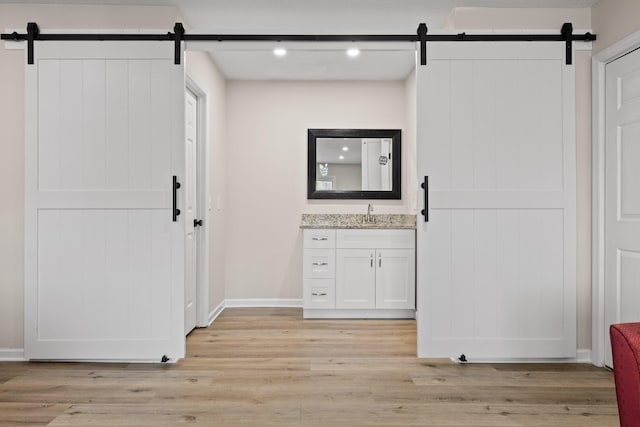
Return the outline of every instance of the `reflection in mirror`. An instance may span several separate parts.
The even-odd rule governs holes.
[[[400,152],[400,130],[309,129],[309,145],[308,198],[339,198],[400,199],[400,160],[396,154]]]
[[[365,190],[384,191],[391,191],[392,147],[391,138],[317,138],[316,143],[316,162],[317,166],[316,177],[316,191],[323,191],[339,190],[344,191],[361,191]]]

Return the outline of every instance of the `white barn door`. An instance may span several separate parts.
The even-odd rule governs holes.
[[[469,359],[550,358],[576,357],[575,237],[575,106],[574,67],[565,63],[564,43],[509,42],[505,43],[433,43],[427,44],[428,64],[417,68],[418,114],[418,165],[419,183],[428,175],[428,222],[418,215],[417,259],[418,285],[417,291],[418,351],[419,357],[457,357],[463,354]],[[419,205],[424,202],[420,189]]]
[[[184,214],[173,221],[173,175],[181,182],[184,173],[184,67],[174,64],[173,44],[166,42],[47,42],[35,42],[35,64],[25,65],[27,78],[25,320],[25,356],[30,359],[160,360],[164,355],[173,360],[184,356]],[[183,207],[183,194],[177,190],[177,208]]]

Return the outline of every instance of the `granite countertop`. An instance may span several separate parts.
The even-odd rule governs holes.
[[[365,222],[366,214],[302,214],[300,228],[319,229],[339,228],[344,229],[416,229],[416,216],[404,214],[379,214],[371,215],[373,221],[369,222]]]

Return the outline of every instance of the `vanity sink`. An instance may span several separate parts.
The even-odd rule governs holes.
[[[374,214],[370,215],[364,214],[302,214],[302,218],[300,228],[319,229],[416,229],[416,216],[403,214]]]

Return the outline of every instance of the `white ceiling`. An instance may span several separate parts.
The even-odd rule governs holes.
[[[404,80],[415,67],[415,49],[412,43],[407,43],[402,48],[386,49],[365,44],[341,43],[333,43],[329,46],[324,43],[309,44],[291,43],[278,43],[278,47],[286,47],[287,53],[282,57],[278,57],[272,52],[277,43],[255,43],[252,49],[220,50],[220,43],[205,43],[199,42],[192,44],[193,48],[207,50],[222,73],[227,79],[248,80]],[[356,57],[350,57],[346,54],[347,48],[358,47],[361,53]]]
[[[419,22],[426,22],[430,30],[441,28],[447,17],[455,7],[485,7],[570,8],[591,7],[598,0],[22,0],[22,4],[29,3],[151,5],[173,6],[178,9],[188,27],[187,31],[204,33],[279,34],[410,34],[415,32]],[[235,43],[193,43],[188,49],[207,50],[227,79],[255,80],[404,80],[414,67],[415,57],[413,50],[407,50],[407,46],[383,47],[371,44],[358,46],[362,52],[358,58],[348,58],[345,53],[348,44],[335,44],[318,43],[314,45],[295,43],[287,45],[288,53],[284,58],[277,58],[272,54],[273,44],[248,44],[241,47]],[[15,3],[17,0],[0,0],[0,3]]]
[[[317,163],[358,164],[362,163],[362,138],[317,138],[316,141],[317,146],[316,153],[317,151],[316,157]],[[345,146],[349,150],[343,151]],[[345,158],[342,159],[338,158],[341,156]]]

